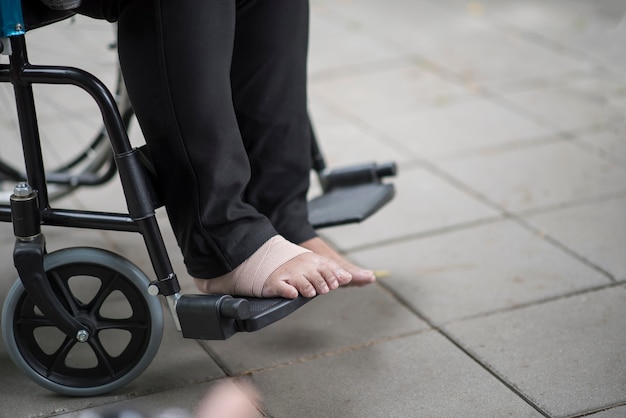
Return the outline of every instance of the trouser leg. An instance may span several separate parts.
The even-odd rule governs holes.
[[[135,0],[125,7],[119,18],[119,50],[121,66],[134,109],[144,134],[159,177],[159,182],[169,217],[189,273],[195,277],[208,278],[226,273],[241,263],[276,232],[267,218],[242,199],[250,177],[250,169],[233,108],[230,75],[235,28],[236,8],[232,0]]]
[[[309,18],[309,0],[237,0],[237,22],[231,73],[234,104],[239,125],[252,168],[252,176],[245,195],[246,200],[269,218],[278,232],[292,242],[300,243],[316,235],[308,221],[306,197],[311,167],[311,140],[307,110],[307,61]]]

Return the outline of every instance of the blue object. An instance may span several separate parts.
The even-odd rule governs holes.
[[[0,0],[0,37],[7,37],[25,34],[25,27],[22,13],[21,0]]]

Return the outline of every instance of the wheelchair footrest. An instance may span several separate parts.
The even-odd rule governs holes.
[[[198,295],[182,295],[176,305],[176,310],[181,327],[183,337],[187,338],[209,340],[224,340],[239,332],[251,332],[259,330],[287,316],[311,300],[303,297],[292,299],[275,298],[269,299],[234,297],[227,295]]]
[[[367,183],[352,186],[340,187],[335,188],[313,199],[308,203],[309,219],[314,228],[321,228],[363,221],[376,212],[387,203],[391,200],[394,195],[394,186],[391,184],[373,183]]]

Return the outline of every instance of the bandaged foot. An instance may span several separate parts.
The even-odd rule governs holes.
[[[235,296],[246,296],[266,298],[276,297],[295,298],[300,294],[306,297],[313,297],[319,294],[324,294],[350,282],[352,276],[334,261],[292,243],[277,235],[269,240],[240,265],[227,274],[211,279],[193,279],[196,285],[200,291],[210,294],[227,294]]]
[[[316,237],[299,244],[300,246],[320,255],[332,260],[352,275],[352,280],[347,284],[351,286],[364,286],[373,283],[376,279],[375,273],[371,270],[361,268],[355,265],[344,258],[321,238],[320,237]]]

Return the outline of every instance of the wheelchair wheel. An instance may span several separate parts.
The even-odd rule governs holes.
[[[75,396],[93,396],[109,392],[124,386],[141,374],[154,358],[160,344],[163,330],[163,312],[159,299],[147,293],[148,280],[141,270],[122,257],[104,250],[89,248],[73,248],[61,250],[45,256],[44,268],[59,299],[59,303],[90,330],[90,338],[84,343],[68,337],[44,317],[27,293],[19,279],[11,288],[4,305],[2,317],[2,334],[10,357],[28,377],[43,387],[61,394]]]

